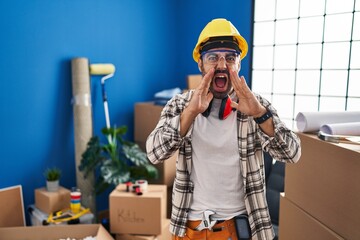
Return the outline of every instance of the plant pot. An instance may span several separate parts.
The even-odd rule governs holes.
[[[56,181],[47,181],[46,184],[47,191],[52,192],[57,192],[59,188],[59,180],[54,180]]]

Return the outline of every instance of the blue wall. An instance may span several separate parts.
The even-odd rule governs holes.
[[[34,189],[45,186],[45,181],[42,173],[47,166],[59,166],[63,171],[61,185],[68,188],[76,185],[74,147],[74,136],[71,79],[71,59],[77,57],[87,57],[91,63],[110,62],[116,66],[115,77],[105,82],[109,101],[110,117],[112,124],[129,126],[128,139],[133,140],[133,109],[136,102],[152,100],[153,93],[175,87],[186,88],[186,75],[198,73],[197,65],[192,59],[192,51],[201,30],[209,20],[219,17],[230,19],[251,45],[251,30],[252,0],[225,0],[220,2],[204,0],[199,1],[185,0],[179,1],[157,0],[79,0],[75,1],[15,0],[0,2],[0,28],[2,32],[0,42],[0,125],[1,131],[0,188],[21,184],[23,188],[25,207],[34,202]],[[100,77],[91,77],[94,133],[98,135],[105,122],[100,86]],[[251,71],[249,57],[242,62],[242,74],[248,78]],[[98,210],[107,209],[107,194],[97,200]]]

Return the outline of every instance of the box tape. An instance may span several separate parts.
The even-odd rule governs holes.
[[[136,186],[137,184],[140,188],[141,192],[146,192],[148,188],[148,181],[146,180],[136,180],[135,183]]]

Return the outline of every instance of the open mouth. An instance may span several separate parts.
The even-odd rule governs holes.
[[[218,75],[220,76],[215,76],[214,81],[214,82],[216,86],[216,87],[220,88],[224,88],[226,86],[227,78],[225,75]]]

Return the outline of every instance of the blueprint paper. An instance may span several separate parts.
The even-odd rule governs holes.
[[[360,136],[360,122],[352,122],[348,123],[340,123],[328,124],[322,125],[319,130],[327,134],[336,135],[343,135]]]
[[[297,127],[300,132],[312,132],[319,131],[321,126],[328,124],[341,123],[360,122],[360,111],[345,111],[341,112],[299,112],[296,117]]]

